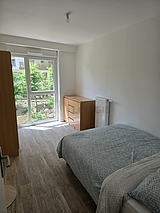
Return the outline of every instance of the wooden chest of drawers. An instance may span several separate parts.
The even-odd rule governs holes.
[[[78,131],[96,127],[95,126],[95,100],[92,100],[84,97],[73,95],[69,96],[64,96],[64,101],[63,99],[64,107],[64,121],[68,122],[74,128]]]

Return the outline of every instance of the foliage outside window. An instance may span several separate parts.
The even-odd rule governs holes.
[[[39,70],[37,64],[35,63],[30,63],[30,76],[31,90],[34,91],[42,91],[53,90],[54,88],[54,83],[53,75],[52,66],[48,67],[46,67],[46,70]],[[24,68],[19,71],[14,71],[13,73],[14,91],[16,103],[17,113],[17,115],[28,115],[27,96],[27,91],[26,78]],[[54,105],[54,96],[52,95],[32,95],[31,97],[31,101],[32,107],[31,105],[32,119],[35,121],[40,120],[51,117],[54,117],[53,113]]]

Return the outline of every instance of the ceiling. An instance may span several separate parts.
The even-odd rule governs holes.
[[[160,14],[160,0],[0,0],[0,34],[4,34],[17,36],[60,43],[75,45],[82,44],[103,36],[110,33],[154,16]],[[71,12],[70,19],[70,23],[65,22],[65,13]]]

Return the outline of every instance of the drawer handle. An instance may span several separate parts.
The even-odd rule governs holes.
[[[70,112],[72,114],[73,114],[75,113],[71,111],[67,111]]]
[[[68,118],[74,121],[74,119],[70,117]]]

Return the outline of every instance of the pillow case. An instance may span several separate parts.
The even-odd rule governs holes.
[[[128,194],[130,197],[135,199],[141,203],[146,207],[149,208],[147,209],[153,213],[160,213],[160,167],[156,172],[152,173],[145,178],[137,187],[136,189],[131,192],[128,193]]]

